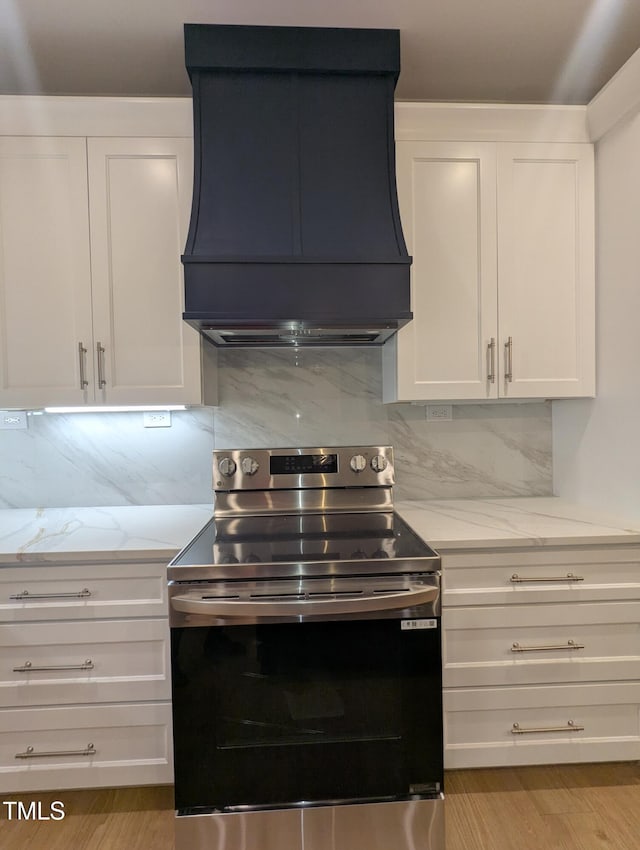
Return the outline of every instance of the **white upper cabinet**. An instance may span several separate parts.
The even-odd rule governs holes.
[[[383,352],[385,401],[477,400],[590,396],[595,392],[594,263],[594,170],[592,145],[581,143],[426,141],[402,139],[396,142],[398,193],[404,233],[412,257],[412,321],[387,343]]]
[[[200,336],[182,320],[183,298],[181,255],[185,243],[189,217],[192,185],[192,142],[188,139],[157,139],[89,138],[88,157],[93,308],[93,353],[96,375],[96,399],[113,404],[160,403],[200,403]]]
[[[397,334],[397,398],[386,400],[469,399],[496,397],[496,386],[488,380],[486,342],[497,337],[496,174],[495,148],[491,143],[397,142],[397,179],[400,210],[407,247],[412,257],[412,310],[415,318]],[[393,352],[393,341],[385,345],[385,358]]]
[[[0,408],[35,408],[64,405],[201,404],[202,400],[199,334],[183,322],[183,281],[180,257],[185,243],[190,211],[193,167],[192,142],[188,137],[121,137],[115,131],[118,125],[116,107],[111,106],[113,135],[88,138],[65,133],[59,137],[29,135],[0,137]],[[66,104],[76,123],[82,126],[83,104]],[[87,100],[89,113],[93,118],[98,106]]]
[[[0,407],[37,407],[56,404],[79,405],[85,402],[87,394],[81,383],[93,386],[91,306],[91,282],[87,196],[86,140],[77,138],[21,138],[0,137]]]
[[[512,143],[498,145],[498,313],[500,365],[499,395],[512,398],[593,396],[595,392],[594,163],[592,146],[581,144],[540,144]]]

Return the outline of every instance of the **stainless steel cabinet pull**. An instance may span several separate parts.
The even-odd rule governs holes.
[[[91,596],[92,594],[90,590],[85,588],[78,592],[58,593],[44,593],[40,594],[30,593],[27,589],[21,592],[10,596],[9,599],[22,601],[29,600],[43,600],[50,599],[73,598],[86,598]]]
[[[101,389],[105,388],[107,382],[104,376],[104,359],[105,349],[99,341],[97,343],[97,355],[98,377],[98,387]]]
[[[512,382],[513,378],[513,341],[511,336],[509,336],[507,342],[504,343],[505,349],[506,360],[505,381]]]
[[[78,344],[80,380],[80,387],[83,391],[88,385],[88,381],[86,378],[85,365],[85,361],[87,350],[81,341]]]
[[[13,668],[13,672],[24,672],[61,671],[84,670],[94,669],[94,665],[91,659],[87,659],[84,663],[73,665],[62,665],[34,666],[31,661],[26,661],[23,666]]]
[[[548,582],[564,582],[568,581],[571,582],[584,581],[584,577],[575,575],[572,573],[568,573],[564,576],[550,577],[522,577],[515,573],[510,578],[510,583],[525,583]]]
[[[492,337],[490,341],[487,346],[488,353],[489,359],[489,369],[487,379],[490,383],[495,383],[495,362],[496,340]]]
[[[511,652],[538,652],[570,650],[580,650],[585,648],[585,646],[570,639],[566,644],[554,645],[530,646],[522,646],[516,642],[512,643]]]
[[[77,750],[46,751],[42,752],[36,752],[32,746],[29,746],[24,752],[15,754],[15,759],[44,758],[66,756],[86,756],[95,755],[97,751],[92,743],[89,743],[85,749]]]
[[[516,735],[529,734],[550,733],[577,732],[584,731],[585,727],[577,724],[570,719],[565,726],[558,726],[535,728],[521,728],[518,723],[514,723],[511,730],[512,734]]]
[[[350,599],[336,598],[326,599],[300,599],[285,601],[268,598],[263,601],[253,599],[249,601],[221,599],[203,599],[201,594],[174,596],[171,600],[172,607],[177,611],[189,614],[202,614],[210,616],[242,617],[259,616],[272,617],[288,615],[347,614],[409,608],[437,600],[439,589],[435,587],[420,587],[394,593],[365,595]]]

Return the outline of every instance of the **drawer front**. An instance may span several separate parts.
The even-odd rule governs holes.
[[[443,679],[445,687],[456,687],[637,679],[640,666],[640,603],[623,603],[538,606],[522,606],[503,608],[461,608],[449,610],[443,617],[445,625],[443,645]]]
[[[640,596],[640,546],[591,547],[531,550],[466,554],[446,554],[442,556],[443,580],[443,605],[448,606],[486,604],[516,604],[561,601],[598,601],[636,599]]]
[[[0,625],[0,706],[25,706],[146,700],[161,700],[170,698],[170,658],[168,624],[162,618],[145,620],[8,624]]]
[[[167,616],[166,565],[155,563],[120,563],[114,564],[27,566],[0,570],[0,621],[11,622],[42,620],[98,619],[112,617]]]
[[[574,705],[567,698],[571,694],[570,687],[557,689],[560,694],[556,704],[555,688],[535,689],[504,689],[504,691],[522,691],[512,707],[496,707],[496,696],[501,689],[486,691],[480,688],[468,693],[467,708],[464,699],[445,700],[445,767],[452,768],[639,759],[640,755],[640,701],[636,688],[625,694],[620,686],[611,686],[610,702],[600,702],[605,693],[597,694],[598,704],[590,704],[588,687],[576,688]],[[505,693],[504,703],[508,704],[513,694]]]
[[[111,706],[52,708],[0,711],[0,791],[7,792],[122,786],[169,783],[173,781],[171,722],[171,708],[169,702],[138,705],[123,704]]]

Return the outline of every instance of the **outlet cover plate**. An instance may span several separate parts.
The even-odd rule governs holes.
[[[26,411],[11,410],[9,411],[0,411],[0,429],[27,429],[28,425],[27,415]]]
[[[448,404],[441,404],[437,405],[427,405],[426,410],[426,419],[429,421],[452,421],[452,405]]]
[[[143,414],[143,426],[146,428],[171,427],[171,411],[145,411]]]

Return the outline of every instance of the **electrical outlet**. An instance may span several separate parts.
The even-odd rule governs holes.
[[[143,413],[143,426],[146,428],[171,427],[171,415],[170,411],[147,411]]]
[[[426,417],[428,421],[452,421],[452,405],[443,404],[441,405],[427,405],[426,410]]]
[[[26,411],[0,411],[0,429],[26,429],[28,426],[27,416]]]

